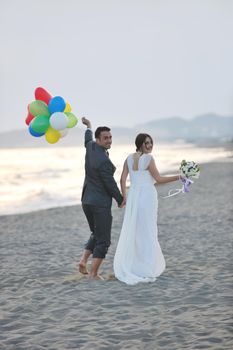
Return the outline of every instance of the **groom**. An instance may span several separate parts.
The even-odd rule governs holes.
[[[85,177],[82,195],[82,207],[88,222],[90,228],[91,234],[89,239],[85,246],[85,248],[79,263],[79,271],[84,274],[88,274],[86,266],[88,258],[92,254],[93,258],[89,277],[96,279],[103,279],[98,274],[99,267],[105,257],[111,242],[111,233],[112,217],[111,213],[112,197],[116,200],[120,209],[124,206],[123,198],[118,188],[113,176],[116,169],[109,158],[107,150],[111,148],[112,140],[112,136],[109,127],[98,127],[95,132],[96,141],[93,141],[93,135],[90,122],[87,118],[82,118],[82,123],[87,126],[85,134],[85,145],[86,149],[85,164]]]

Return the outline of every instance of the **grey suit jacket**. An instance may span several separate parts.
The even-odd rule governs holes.
[[[98,145],[97,143],[93,141],[93,135],[91,130],[87,129],[85,133],[85,145],[86,149],[85,164],[85,177],[82,194],[82,203],[104,207],[111,207],[112,203],[112,197],[116,200],[118,204],[122,203],[123,198],[118,188],[113,176],[116,169],[112,162],[110,160],[104,148]]]

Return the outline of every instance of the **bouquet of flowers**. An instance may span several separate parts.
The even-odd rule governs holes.
[[[187,179],[192,178],[199,178],[200,170],[200,168],[195,162],[191,161],[182,160],[180,167],[181,176],[187,178]]]
[[[180,178],[183,184],[183,186],[180,192],[186,193],[189,192],[189,186],[194,182],[190,179],[193,178],[199,178],[200,170],[200,168],[195,162],[191,161],[182,160],[181,164],[179,169],[180,169],[181,174]]]
[[[199,178],[200,172],[200,168],[195,162],[191,161],[182,160],[179,170],[180,170],[180,179],[183,184],[182,189],[170,190],[167,196],[162,198],[168,198],[172,196],[176,195],[180,193],[185,193],[189,192],[189,188],[192,183],[195,182],[191,179],[194,178]]]

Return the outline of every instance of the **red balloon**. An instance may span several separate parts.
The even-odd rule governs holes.
[[[30,114],[30,113],[29,111],[27,117],[25,121],[28,126],[32,120],[33,118],[34,120],[34,116]]]
[[[36,100],[40,100],[44,102],[48,105],[49,102],[52,97],[44,88],[40,87],[38,87],[37,89],[36,87],[35,94],[35,98]]]

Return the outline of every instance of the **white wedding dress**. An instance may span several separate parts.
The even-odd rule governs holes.
[[[150,154],[143,154],[139,159],[138,166],[138,170],[133,170],[133,162],[134,164],[133,153],[127,157],[127,164],[129,169],[130,181],[130,188],[127,196],[127,200],[122,228],[114,259],[114,272],[117,279],[127,284],[132,285],[141,282],[152,282],[165,270],[165,261],[158,241],[157,220],[157,213],[158,205],[157,192],[154,185],[155,181],[147,169],[152,157]]]

